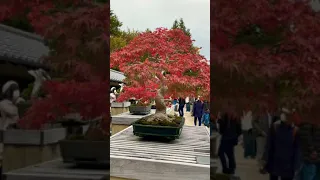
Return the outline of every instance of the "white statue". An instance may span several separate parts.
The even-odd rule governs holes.
[[[30,70],[27,72],[35,78],[34,84],[31,95],[31,99],[34,98],[36,98],[38,95],[38,93],[44,81],[48,80],[52,79],[51,78],[47,72],[42,69],[37,69],[39,70]]]
[[[115,87],[112,87],[110,90],[110,104],[116,101],[118,95],[122,92],[124,85],[125,84],[121,83],[119,84],[120,88],[119,92],[118,93]]]
[[[120,83],[119,85],[120,87],[119,94],[123,91],[124,83]]]
[[[5,130],[11,125],[16,123],[19,118],[17,103],[24,101],[20,96],[19,85],[14,81],[7,81],[2,87],[2,95],[3,99],[0,102],[0,109],[1,115],[0,128],[1,130]]]
[[[111,104],[116,101],[116,93],[117,95],[116,88],[114,87],[112,87],[110,91],[110,104]]]

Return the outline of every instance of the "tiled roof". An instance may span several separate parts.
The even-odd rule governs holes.
[[[21,64],[28,65],[37,66],[41,65],[40,60],[43,55],[47,55],[49,51],[48,47],[44,46],[43,40],[40,36],[7,26],[0,24],[0,61],[6,61]]]
[[[42,66],[40,61],[41,57],[49,53],[49,49],[44,44],[43,38],[40,37],[40,36],[17,29],[1,24],[0,25],[0,61],[5,61],[20,64],[38,67]],[[122,82],[125,78],[124,74],[118,71],[110,69],[110,81]]]
[[[123,81],[125,78],[124,74],[121,72],[110,69],[110,80],[112,81],[123,82]]]

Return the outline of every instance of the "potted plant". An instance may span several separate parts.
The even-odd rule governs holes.
[[[185,120],[183,117],[180,117],[176,115],[168,115],[168,119],[167,121],[159,120],[154,120],[150,122],[148,119],[149,119],[149,117],[145,117],[133,123],[133,131],[134,135],[142,137],[153,136],[164,137],[168,139],[174,139],[179,138],[180,135],[182,131]]]
[[[177,118],[167,114],[167,105],[164,98],[194,95],[208,96],[210,91],[210,70],[208,62],[205,58],[198,53],[199,49],[194,47],[190,38],[182,31],[178,29],[169,30],[160,28],[152,32],[146,32],[141,34],[131,41],[128,45],[117,51],[112,53],[110,57],[110,67],[119,67],[120,71],[124,73],[126,85],[119,97],[117,101],[124,101],[134,97],[141,102],[147,102],[149,106],[154,99],[155,105],[155,113],[138,121],[133,124],[135,135],[166,136],[164,132],[175,129],[176,134],[166,134],[169,138],[173,137],[176,138],[182,132],[178,129],[183,126],[184,121],[183,118]],[[161,130],[160,126],[166,128]]]
[[[129,108],[130,113],[137,115],[146,115],[150,113],[151,111],[151,105],[148,103],[144,103],[140,101],[139,101],[135,104],[131,104],[129,107]]]
[[[71,134],[65,139],[60,141],[60,150],[63,162],[67,163],[84,164],[90,164],[108,166],[110,158],[109,156],[110,146],[110,139],[108,135],[104,133],[100,129],[100,123],[102,119],[97,120],[99,121],[94,121],[90,122],[89,128],[85,134],[81,133],[75,133]]]
[[[60,80],[54,80],[46,81],[44,86],[47,96],[33,101],[32,105],[26,114],[19,122],[21,126],[27,129],[38,128],[46,123],[55,123],[62,118],[69,114],[78,113],[86,121],[90,122],[90,126],[84,135],[78,133],[70,135],[60,142],[60,148],[63,160],[66,162],[71,162],[106,163],[105,156],[98,156],[102,154],[108,155],[109,148],[110,126],[110,115],[107,108],[110,106],[109,95],[109,71],[105,68],[109,67],[109,63],[105,60],[106,54],[105,50],[109,48],[109,38],[105,38],[105,33],[110,28],[105,25],[104,20],[100,18],[101,15],[107,16],[109,12],[109,5],[98,3],[89,3],[88,10],[95,13],[86,13],[76,8],[67,13],[64,12],[50,21],[50,26],[46,26],[42,27],[45,34],[41,34],[50,51],[55,53],[50,53],[45,57],[45,61],[51,68],[55,78]],[[74,26],[73,21],[74,23],[78,16],[91,21],[97,22],[92,27],[78,28],[84,24],[78,26]],[[95,146],[96,152],[92,153],[94,157],[88,157],[88,152],[91,153]],[[68,151],[73,152],[74,156],[69,159]],[[92,122],[91,121],[101,116],[99,120]],[[70,47],[70,40],[74,41]],[[94,43],[94,46],[87,46]],[[77,150],[74,152],[75,146]]]

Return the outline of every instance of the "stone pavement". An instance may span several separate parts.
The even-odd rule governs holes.
[[[185,126],[194,126],[194,117],[191,116],[191,112],[186,112],[186,108],[184,108],[184,114],[185,122]],[[171,111],[173,112],[179,115],[179,113],[177,112]]]
[[[243,155],[244,154],[243,149],[241,143],[241,139],[239,145],[235,147],[235,153],[237,169],[236,170],[236,176],[240,177],[241,180],[267,180],[269,179],[268,175],[264,175],[259,173],[258,164],[256,160],[257,159],[245,159]],[[219,166],[217,172],[219,173],[223,172],[222,171],[221,165],[219,160],[217,160]]]
[[[235,149],[236,162],[237,164],[236,176],[238,176],[242,179],[240,180],[269,180],[268,175],[263,175],[259,173],[258,169],[258,165],[256,160],[254,159],[245,159],[243,156],[243,149],[241,143],[239,143],[239,144]],[[192,117],[190,112],[185,112],[184,116],[185,118],[185,126],[194,126],[194,118]],[[220,161],[218,161],[219,166],[218,171],[219,172],[223,171],[221,170]]]
[[[236,176],[240,177],[241,180],[269,180],[268,175],[263,175],[259,173],[257,161],[254,159],[245,159],[243,156],[243,149],[241,143],[239,143],[239,144],[235,149],[236,162],[237,164]],[[192,117],[190,112],[186,112],[184,113],[185,121],[185,126],[194,126],[194,118]],[[219,159],[218,161],[217,159],[219,166],[217,172],[222,172]],[[177,113],[179,112],[174,112]]]

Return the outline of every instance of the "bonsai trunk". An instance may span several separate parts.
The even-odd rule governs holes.
[[[162,73],[162,76],[157,76],[159,79],[161,83],[160,82],[160,87],[157,91],[157,94],[155,98],[156,109],[156,113],[148,118],[147,121],[169,121],[169,118],[166,113],[166,105],[164,99],[164,95],[168,88],[165,84],[164,81],[164,77]]]
[[[167,87],[165,86],[161,86],[159,90],[157,92],[157,96],[155,98],[156,110],[156,114],[159,113],[166,114],[166,105],[164,99],[164,94],[167,89]]]
[[[160,113],[162,114],[166,114],[166,105],[164,100],[164,96],[165,92],[169,89],[168,88],[165,84],[165,79],[163,73],[163,71],[160,76],[157,76],[160,81],[160,87],[157,91],[157,96],[155,98],[156,110],[156,114]]]

